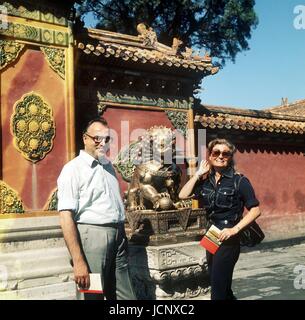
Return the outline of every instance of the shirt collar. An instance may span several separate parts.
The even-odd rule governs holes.
[[[229,178],[232,178],[234,174],[234,169],[231,167],[229,167],[225,169],[221,172],[223,174],[221,175]],[[215,176],[215,170],[212,170],[212,175]]]
[[[234,174],[234,169],[231,167],[226,168],[228,169],[223,170],[222,175],[226,176],[227,177],[232,178]]]
[[[95,167],[98,163],[99,165],[99,161],[97,160],[89,154],[84,150],[80,150],[80,154],[78,155],[91,167]]]

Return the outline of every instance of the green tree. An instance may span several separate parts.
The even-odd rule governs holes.
[[[84,0],[78,9],[81,15],[92,13],[98,22],[96,27],[121,33],[137,35],[136,28],[137,24],[143,22],[148,26],[152,27],[157,34],[159,42],[169,45],[172,44],[173,37],[176,37],[183,41],[184,46],[192,47],[198,49],[204,49],[210,52],[211,56],[218,58],[223,66],[226,60],[234,61],[238,52],[249,49],[248,41],[251,37],[251,31],[257,26],[258,20],[257,16],[254,10],[255,0]]]

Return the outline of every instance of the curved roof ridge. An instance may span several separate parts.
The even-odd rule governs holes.
[[[283,114],[269,111],[271,110],[269,109],[260,110],[250,109],[236,108],[223,106],[209,105],[202,104],[202,108],[203,107],[210,112],[223,113],[234,115],[237,115],[250,117],[254,118],[271,119],[278,119],[294,121],[301,122],[305,122],[305,113],[304,116],[289,114]]]

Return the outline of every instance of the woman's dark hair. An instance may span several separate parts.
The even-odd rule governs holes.
[[[208,152],[210,155],[215,145],[226,145],[229,149],[232,154],[232,157],[230,158],[229,165],[231,167],[234,169],[234,163],[233,156],[236,151],[236,148],[233,143],[232,143],[229,141],[230,140],[217,138],[209,142],[208,147]]]
[[[96,118],[92,119],[86,123],[84,127],[83,126],[83,130],[82,133],[85,134],[90,126],[94,123],[100,123],[106,127],[108,127],[108,124],[106,120],[102,117],[98,118]]]

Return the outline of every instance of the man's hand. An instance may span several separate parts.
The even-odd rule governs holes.
[[[82,289],[88,289],[90,285],[89,269],[85,261],[83,260],[76,263],[75,263],[73,268],[74,270],[74,280],[77,285]]]

